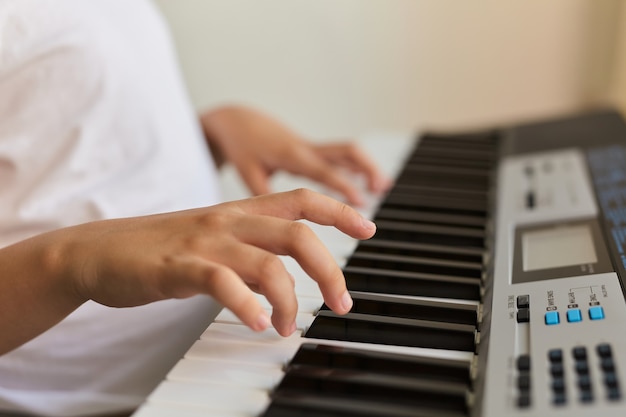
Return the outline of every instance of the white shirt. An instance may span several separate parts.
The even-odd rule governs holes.
[[[219,201],[216,173],[195,114],[186,95],[170,37],[160,15],[148,0],[0,0],[0,247],[51,229],[98,219],[149,214],[213,204]],[[218,306],[206,296],[184,300],[174,300],[132,309],[112,309],[88,302],[60,324],[16,350],[0,357],[0,409],[54,416],[88,415],[132,409],[141,403],[209,323],[209,319]]]

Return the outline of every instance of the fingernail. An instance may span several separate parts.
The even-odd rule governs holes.
[[[392,186],[393,182],[391,179],[387,178],[383,178],[379,181],[378,186],[380,187],[381,191],[385,191],[389,189]]]
[[[375,231],[376,230],[376,226],[375,223],[365,218],[362,218],[362,223],[364,228],[371,231]]]
[[[342,306],[346,312],[350,311],[353,305],[353,301],[348,291],[345,291],[343,295],[342,294],[341,302]]]
[[[297,327],[296,322],[294,321],[291,326],[289,332],[290,335],[294,333],[296,331]]]
[[[258,331],[262,331],[268,328],[271,324],[271,320],[267,313],[264,310],[258,317],[255,326],[252,330]]]

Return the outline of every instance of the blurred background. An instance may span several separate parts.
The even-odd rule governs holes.
[[[626,110],[626,7],[621,0],[531,0],[520,2],[506,2],[499,0],[476,0],[469,2],[447,0],[156,0],[172,29],[191,98],[198,109],[229,103],[242,103],[262,108],[310,137],[357,137],[365,133],[431,128],[454,129],[497,125],[560,114],[606,104],[615,104]]]

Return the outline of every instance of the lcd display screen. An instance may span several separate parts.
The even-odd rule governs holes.
[[[546,228],[524,232],[522,236],[523,266],[523,271],[532,271],[594,263],[598,261],[591,229],[588,224]]]

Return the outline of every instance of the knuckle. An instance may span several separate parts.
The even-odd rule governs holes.
[[[316,237],[314,233],[308,225],[298,221],[294,221],[288,224],[287,231],[287,237],[294,243],[303,242],[307,242],[311,239]]]
[[[234,273],[231,269],[226,266],[219,264],[221,265],[216,265],[210,268],[206,271],[206,281],[208,288],[209,292],[214,293],[212,292],[225,286],[228,281],[232,278]]]
[[[306,225],[300,222],[292,222],[289,227],[290,229],[287,235],[288,240],[290,243],[289,255],[292,256],[298,257],[306,255],[311,249],[311,245],[316,243],[319,239],[313,230]]]
[[[202,213],[198,215],[196,219],[196,223],[200,228],[213,229],[227,225],[233,221],[233,213],[217,212],[210,212],[208,213]]]
[[[340,202],[337,202],[338,206],[338,218],[346,218],[353,215],[354,214],[354,210],[348,205]]]
[[[360,152],[360,148],[355,141],[349,141],[345,143],[345,147],[346,151],[350,154],[357,154]]]
[[[264,255],[263,256],[258,265],[258,269],[261,281],[265,281],[271,279],[276,276],[284,272],[284,266],[281,260],[275,255],[269,253]]]
[[[300,188],[293,190],[292,193],[295,199],[301,204],[306,204],[315,198],[315,193],[309,189],[305,188]]]

